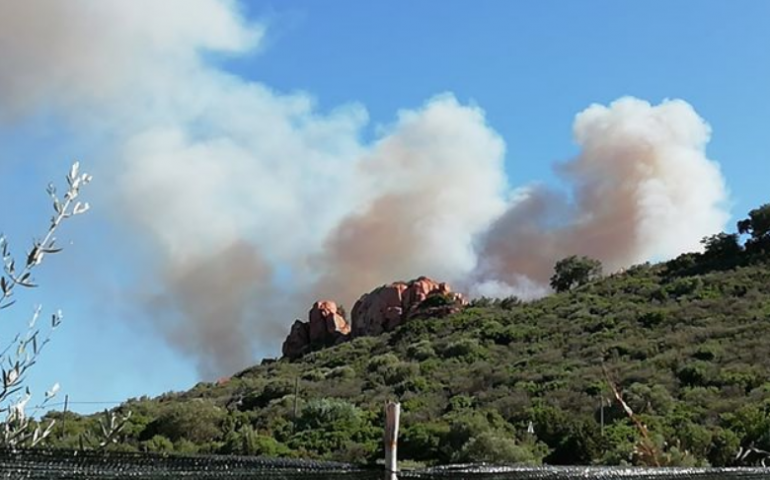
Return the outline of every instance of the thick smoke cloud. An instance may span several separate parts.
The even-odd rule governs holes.
[[[200,65],[202,52],[239,53],[256,47],[264,32],[262,27],[245,23],[238,13],[234,2],[209,0],[172,0],[161,2],[142,0],[127,2],[95,2],[88,0],[73,0],[65,2],[51,2],[43,0],[30,0],[21,2],[4,2],[0,7],[0,86],[1,115],[6,117],[27,112],[31,109],[65,108],[78,113],[103,113],[103,104],[119,105],[125,115],[118,119],[124,121],[141,112],[159,117],[164,114],[160,89],[170,90],[184,79],[184,74],[195,75]],[[158,95],[148,97],[148,90],[154,89]]]
[[[167,288],[160,294],[148,300],[148,313],[175,347],[196,360],[198,369],[205,378],[212,378],[222,374],[223,368],[233,369],[242,367],[238,361],[252,357],[251,345],[243,339],[253,335],[254,300],[260,296],[270,299],[270,267],[251,244],[238,243],[229,246],[214,256],[207,257],[199,256],[189,262],[181,262],[163,273],[168,276],[162,279]],[[226,350],[229,355],[221,355]],[[190,320],[198,321],[192,325]]]
[[[374,145],[360,163],[357,181],[367,185],[368,197],[360,199],[351,213],[340,221],[327,238],[315,268],[323,274],[316,286],[316,296],[337,298],[350,307],[363,291],[394,280],[412,278],[422,274],[442,279],[461,279],[475,267],[474,237],[485,229],[504,209],[503,195],[506,188],[503,166],[504,145],[502,141],[485,123],[483,112],[474,107],[463,107],[450,95],[431,100],[422,110],[402,112],[396,125]]]
[[[573,132],[581,154],[557,168],[568,188],[566,193],[535,185],[510,191],[504,165],[505,146],[478,106],[461,104],[450,94],[436,96],[414,109],[401,111],[392,125],[379,128],[375,141],[361,142],[369,121],[363,105],[345,104],[329,112],[319,112],[308,93],[283,94],[220,69],[210,56],[247,54],[260,48],[266,28],[243,20],[234,2],[211,0],[93,2],[84,0],[56,3],[31,0],[0,5],[0,119],[10,123],[43,110],[69,121],[83,138],[97,132],[108,145],[98,179],[111,185],[111,194],[92,203],[109,203],[118,221],[128,221],[130,232],[151,246],[150,274],[159,284],[143,296],[146,314],[171,346],[194,359],[205,379],[253,364],[257,346],[274,354],[294,317],[304,317],[311,301],[322,295],[351,305],[357,295],[386,282],[429,274],[477,294],[539,296],[547,293],[547,278],[556,259],[577,252],[602,259],[610,270],[695,248],[702,236],[720,230],[727,217],[723,207],[726,195],[719,168],[704,155],[710,129],[685,101],[670,101],[656,106],[628,97],[607,106],[592,106],[577,116]]]
[[[508,292],[528,296],[534,293],[531,282],[546,283],[557,260],[571,254],[585,255],[602,260],[608,270],[612,271],[647,260],[670,257],[682,252],[697,250],[701,238],[722,228],[729,217],[724,209],[727,193],[718,165],[706,157],[705,148],[710,136],[710,128],[685,101],[667,101],[656,107],[635,98],[622,98],[609,106],[593,105],[577,116],[574,125],[574,137],[582,152],[575,159],[556,167],[570,187],[571,198],[543,187],[533,187],[522,191],[505,214],[494,223],[486,234],[480,250],[479,291],[508,285]]]

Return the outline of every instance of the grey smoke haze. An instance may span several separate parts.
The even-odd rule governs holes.
[[[251,245],[241,242],[229,246],[215,256],[194,259],[190,264],[181,263],[163,273],[170,276],[162,279],[168,290],[149,300],[149,312],[153,315],[153,319],[175,346],[186,354],[196,359],[198,368],[204,377],[211,378],[222,373],[222,368],[238,368],[243,365],[222,363],[219,349],[226,349],[232,354],[224,358],[244,359],[252,355],[251,345],[242,339],[253,335],[252,323],[257,309],[253,307],[253,300],[260,295],[268,298],[271,293],[271,268]],[[207,320],[191,326],[188,321],[192,318],[204,318]]]
[[[700,237],[720,230],[727,218],[724,205],[727,195],[718,166],[704,155],[710,128],[686,102],[674,100],[657,105],[626,97],[607,106],[595,105],[576,115],[573,133],[581,154],[556,167],[566,185],[565,192],[534,185],[511,190],[504,166],[505,146],[478,106],[462,104],[450,94],[438,95],[413,109],[405,109],[369,143],[360,140],[369,120],[363,105],[345,104],[328,113],[318,111],[308,93],[280,94],[261,84],[233,76],[204,59],[208,53],[235,55],[259,49],[265,28],[242,20],[235,2],[211,0],[52,3],[33,0],[0,5],[0,59],[0,116],[11,122],[44,107],[73,120],[84,137],[97,130],[109,141],[108,155],[99,166],[100,180],[114,186],[111,196],[92,201],[108,203],[131,224],[130,232],[153,246],[153,273],[160,286],[145,295],[147,316],[172,347],[194,359],[203,378],[229,373],[254,363],[255,347],[270,345],[275,353],[293,318],[303,318],[316,296],[330,297],[350,307],[358,295],[389,281],[430,275],[477,294],[543,296],[554,261],[572,253],[596,256],[611,270],[697,248]]]

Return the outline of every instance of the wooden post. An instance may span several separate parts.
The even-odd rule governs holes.
[[[602,395],[600,398],[600,417],[601,431],[601,435],[604,436],[605,424],[605,418],[604,409],[605,407],[604,403],[604,398]]]
[[[293,434],[296,430],[296,425],[298,410],[298,403],[299,381],[299,375],[295,379],[294,397],[293,402],[293,413],[292,430]]]
[[[398,470],[397,463],[397,442],[400,418],[400,404],[397,402],[387,402],[385,410],[385,431],[384,436],[385,458],[385,466],[386,474],[390,474],[391,478],[395,478],[395,475]]]

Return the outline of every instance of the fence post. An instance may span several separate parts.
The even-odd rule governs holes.
[[[384,436],[385,458],[385,466],[386,474],[390,474],[390,478],[395,478],[395,475],[398,470],[397,463],[397,441],[400,418],[400,404],[397,402],[387,402],[385,410],[385,431]]]
[[[294,395],[293,404],[292,435],[296,430],[296,426],[298,410],[298,403],[299,381],[299,375],[295,379]]]

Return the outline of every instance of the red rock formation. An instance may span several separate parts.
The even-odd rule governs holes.
[[[438,283],[426,277],[422,277],[410,282],[397,282],[383,286],[361,297],[355,304],[351,313],[352,327],[339,312],[336,303],[331,301],[320,301],[315,303],[309,313],[307,322],[296,320],[282,347],[283,356],[289,358],[297,358],[314,349],[335,345],[353,337],[378,335],[393,330],[402,323],[417,315],[424,314],[435,316],[442,316],[456,311],[466,303],[461,294],[453,293],[447,283]]]
[[[400,324],[404,313],[403,302],[403,294],[408,288],[408,284],[401,282],[397,282],[392,284],[383,286],[361,297],[355,304],[351,313],[351,319],[353,319],[353,336],[370,335],[378,335],[386,331],[390,331]]]
[[[405,321],[420,312],[420,307],[424,301],[433,296],[441,296],[445,300],[439,308],[434,308],[434,313],[445,314],[455,311],[466,302],[460,294],[452,293],[450,287],[445,283],[438,283],[426,277],[421,277],[409,283],[399,282],[384,286],[362,296],[354,305],[351,316],[353,327],[353,336],[376,335],[392,330]]]
[[[347,336],[350,332],[350,327],[346,320],[338,312],[338,308],[335,302],[331,301],[320,301],[315,303],[309,313],[309,338],[311,344],[318,343],[325,344],[336,341],[337,337],[342,336]]]
[[[336,303],[331,301],[319,301],[314,304],[308,315],[309,322],[295,321],[282,347],[282,354],[288,358],[296,358],[307,352],[314,347],[325,347],[334,345],[346,339],[350,333],[350,327],[346,320],[339,314]]]

